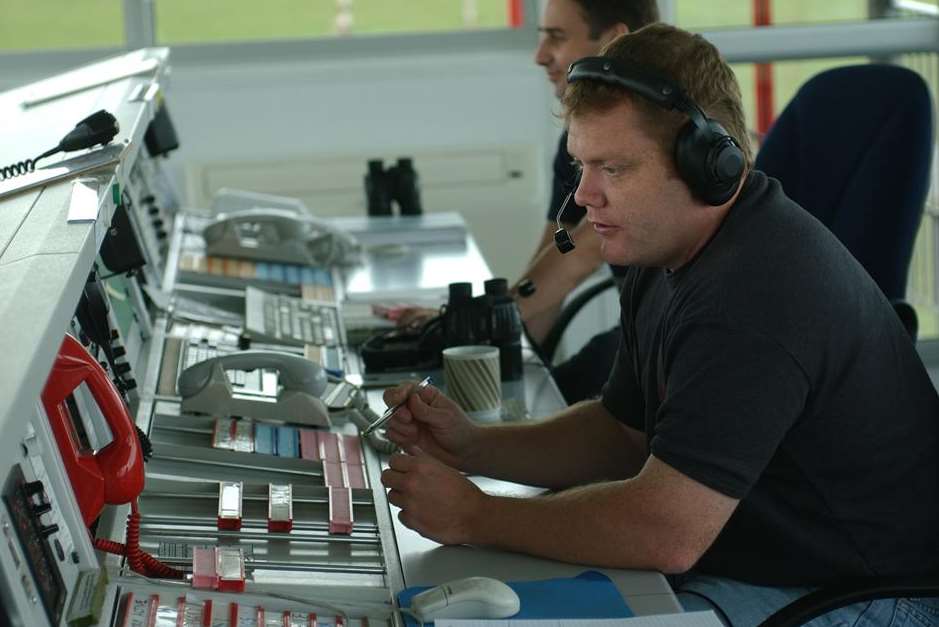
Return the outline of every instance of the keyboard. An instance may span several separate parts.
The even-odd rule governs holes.
[[[276,373],[256,369],[251,371],[235,370],[227,370],[226,374],[235,392],[269,396],[276,396],[277,390]],[[219,347],[204,339],[184,339],[180,348],[178,374],[194,364],[237,350],[227,346]]]
[[[245,331],[250,338],[259,342],[282,343],[293,345],[337,346],[342,344],[338,309],[335,305],[319,302],[314,302],[283,294],[275,294],[247,286],[245,300]]]

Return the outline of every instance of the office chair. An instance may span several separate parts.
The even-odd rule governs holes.
[[[822,72],[803,85],[770,130],[756,160],[756,167],[783,182],[785,193],[827,225],[864,266],[890,300],[911,336],[916,339],[916,315],[911,306],[903,301],[913,245],[927,194],[933,141],[931,102],[926,84],[916,73],[898,66],[873,64],[838,68]],[[931,576],[855,578],[827,585],[782,608],[763,622],[761,627],[795,627],[838,608],[875,599],[907,597],[939,597],[939,572]]]
[[[564,305],[557,319],[540,344],[540,350],[543,358],[548,366],[552,363],[563,334],[578,313],[592,300],[603,292],[615,286],[615,279],[611,276],[585,289]]]
[[[933,148],[931,103],[928,89],[922,78],[913,71],[895,65],[869,64],[835,68],[814,76],[801,87],[770,130],[756,158],[755,167],[782,182],[785,193],[826,225],[858,260],[893,303],[907,330],[916,339],[916,313],[904,300],[910,260],[929,185],[930,160]]]

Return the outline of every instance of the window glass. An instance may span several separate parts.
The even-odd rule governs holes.
[[[261,3],[254,0],[155,0],[156,35],[158,43],[184,43],[288,39],[398,32],[445,31],[507,27],[507,0],[267,0]]]
[[[119,47],[124,45],[122,0],[0,0],[0,51],[103,47]]]
[[[771,23],[777,24],[813,23],[839,21],[854,21],[868,19],[869,0],[827,0],[823,3],[816,0],[778,0],[769,2]],[[753,10],[754,0],[716,0],[705,2],[698,0],[675,0],[675,23],[679,26],[692,30],[712,28],[750,26],[754,25]]]

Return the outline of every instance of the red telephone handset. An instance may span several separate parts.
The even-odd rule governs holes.
[[[74,337],[66,334],[41,397],[55,438],[86,526],[90,525],[100,514],[104,504],[131,503],[131,513],[128,518],[126,545],[104,539],[94,539],[96,549],[126,556],[132,569],[147,576],[181,578],[184,574],[161,563],[141,550],[139,544],[140,515],[137,506],[137,498],[144,488],[143,457],[135,426],[121,397],[102,367]],[[112,432],[113,440],[96,453],[82,448],[66,401],[82,383],[86,384]]]
[[[42,394],[42,400],[86,525],[90,525],[99,516],[104,504],[119,504],[131,502],[141,493],[144,485],[143,459],[139,440],[125,404],[102,367],[73,336],[66,335]],[[113,441],[97,452],[82,449],[66,400],[82,382],[86,384],[108,424],[113,436]]]

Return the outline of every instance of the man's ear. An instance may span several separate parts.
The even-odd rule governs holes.
[[[626,34],[630,32],[629,28],[624,22],[618,22],[605,31],[603,38],[605,44],[607,44],[621,35]]]

